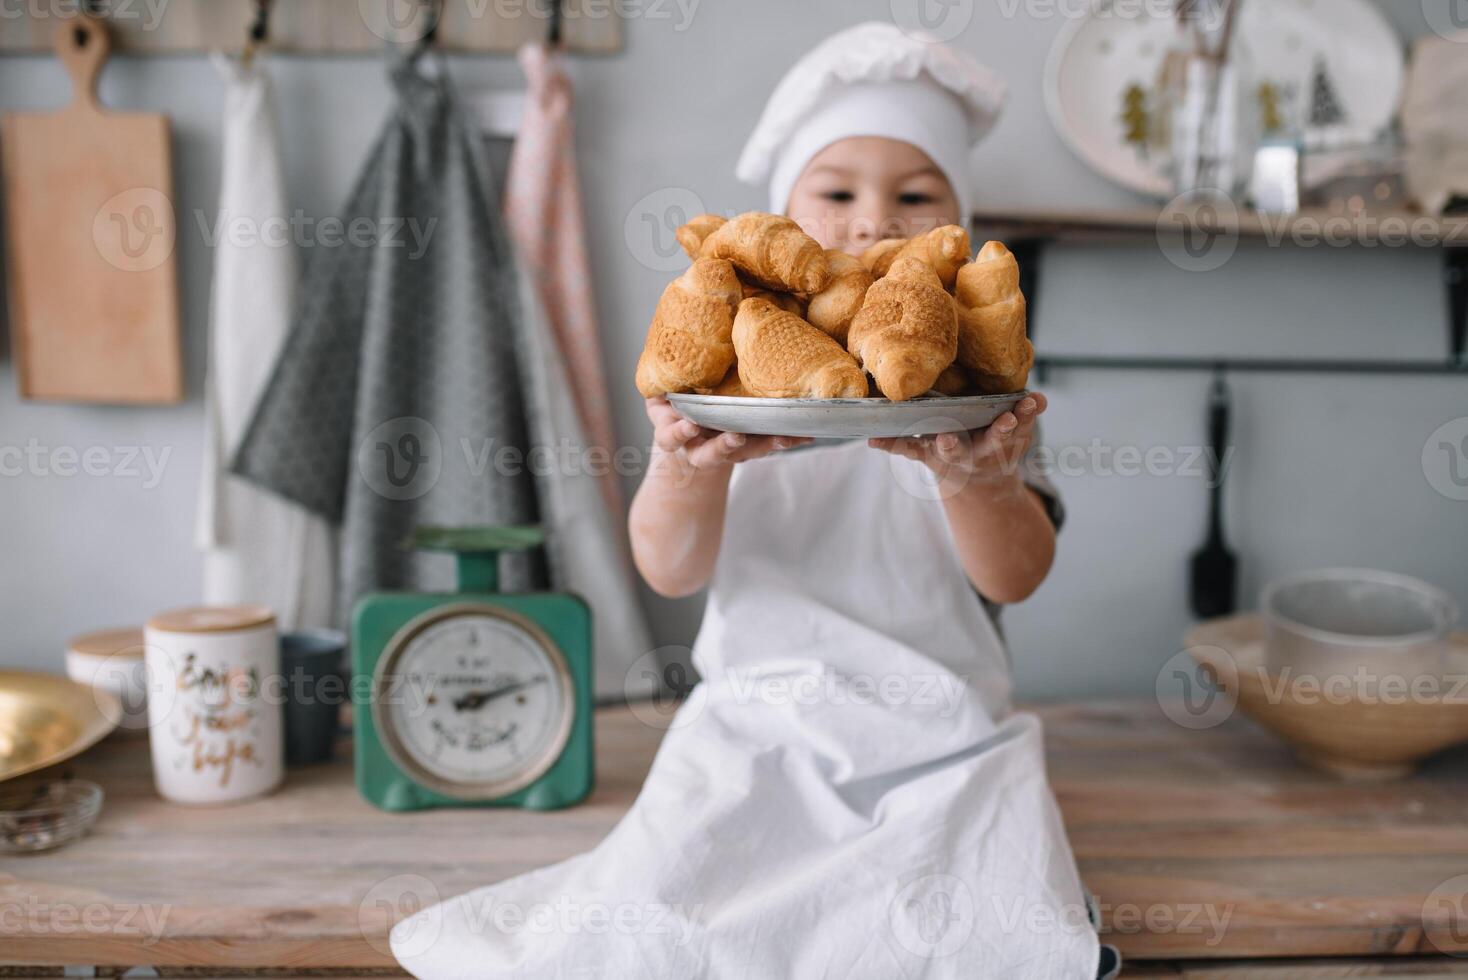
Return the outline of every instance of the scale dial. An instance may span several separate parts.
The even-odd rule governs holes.
[[[554,764],[569,740],[574,711],[573,685],[564,655],[537,625],[513,612],[489,605],[465,603],[441,607],[416,617],[395,634],[379,659],[373,681],[372,710],[376,728],[390,757],[417,783],[445,795],[468,800],[492,799],[508,795],[534,782]]]

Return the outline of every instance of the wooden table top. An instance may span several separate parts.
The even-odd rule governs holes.
[[[551,814],[487,809],[391,814],[377,811],[357,796],[345,745],[332,764],[291,771],[285,787],[270,797],[232,807],[195,808],[166,805],[153,792],[145,740],[111,738],[68,765],[72,773],[102,783],[108,794],[102,817],[88,838],[49,854],[0,858],[0,963],[325,968],[393,966],[385,938],[389,922],[421,905],[588,850],[616,823],[638,792],[661,735],[625,708],[598,712],[598,787],[585,805]],[[1410,781],[1354,787],[1300,768],[1279,742],[1238,717],[1213,730],[1191,731],[1175,725],[1151,701],[1038,706],[1046,727],[1049,770],[1087,884],[1101,902],[1108,939],[1134,961],[1297,956],[1356,957],[1468,952],[1468,878],[1453,880],[1468,871],[1468,750],[1441,755]]]

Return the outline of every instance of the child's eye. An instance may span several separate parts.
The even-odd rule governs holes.
[[[838,203],[851,203],[854,199],[854,195],[851,191],[838,190],[827,192],[822,195],[825,199]]]
[[[918,192],[903,193],[899,195],[899,203],[903,206],[921,206],[934,203],[934,198],[930,195]]]

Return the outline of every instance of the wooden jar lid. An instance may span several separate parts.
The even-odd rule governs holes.
[[[68,651],[76,654],[106,658],[115,656],[141,659],[143,656],[144,634],[142,627],[121,627],[85,633],[73,638],[67,643]]]
[[[191,607],[168,611],[153,616],[147,623],[147,629],[173,633],[209,633],[238,632],[273,624],[275,619],[272,610],[262,605],[239,605],[241,606]]]

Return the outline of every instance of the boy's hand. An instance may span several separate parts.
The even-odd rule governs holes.
[[[781,436],[755,436],[707,429],[682,418],[664,397],[646,398],[646,411],[654,427],[653,441],[658,450],[682,458],[694,470],[711,470],[769,455],[774,452],[810,442],[809,438]]]
[[[1031,391],[1010,411],[999,416],[987,429],[961,433],[946,433],[934,436],[870,439],[869,446],[925,463],[944,484],[1002,484],[1016,477],[1021,463],[1032,444],[1036,420],[1049,404],[1043,394]]]

